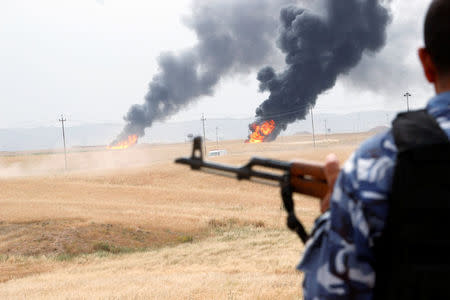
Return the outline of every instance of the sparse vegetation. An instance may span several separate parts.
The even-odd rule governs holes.
[[[189,235],[183,235],[179,237],[178,240],[181,243],[192,243],[194,240],[193,236]]]
[[[216,219],[212,219],[208,221],[208,224],[212,229],[220,231],[229,230],[238,227],[248,227],[263,228],[265,227],[265,223],[264,221],[252,220],[241,220],[237,218],[231,218],[229,219],[224,219],[220,220]]]
[[[58,261],[70,261],[74,259],[76,255],[67,253],[61,253],[63,254],[59,254],[54,258]]]

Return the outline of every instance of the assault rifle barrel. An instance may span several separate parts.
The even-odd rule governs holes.
[[[286,171],[290,169],[289,165],[284,162],[273,160],[267,160],[260,158],[252,158],[249,163],[241,167],[237,167],[221,164],[214,163],[206,161],[193,158],[178,158],[175,162],[179,164],[183,164],[188,165],[194,170],[208,169],[223,172],[225,176],[228,174],[235,174],[238,180],[250,180],[253,178],[257,178],[272,181],[283,182],[283,175],[267,172],[255,170],[252,169],[253,166],[260,166],[282,170]]]

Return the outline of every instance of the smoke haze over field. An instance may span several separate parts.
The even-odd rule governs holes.
[[[185,23],[197,34],[198,42],[194,47],[177,54],[171,53],[164,53],[158,58],[159,72],[151,80],[144,104],[132,106],[125,117],[127,123],[122,134],[117,138],[121,140],[132,134],[143,136],[147,127],[151,127],[155,121],[162,121],[176,113],[201,96],[212,95],[215,87],[224,76],[233,74],[246,73],[266,63],[275,52],[275,41],[278,24],[278,14],[273,11],[279,11],[282,6],[292,2],[287,0],[235,0],[227,1],[195,0],[192,5],[193,9],[191,15]]]
[[[258,74],[258,79],[260,83],[260,90],[270,92],[270,97],[256,109],[257,121],[275,120],[277,127],[270,137],[274,138],[291,123],[300,119],[304,119],[310,108],[314,107],[318,95],[334,86],[339,75],[346,74],[359,63],[365,52],[376,52],[384,46],[386,38],[386,28],[390,20],[390,11],[377,0],[347,0],[343,1],[327,0],[322,2],[325,12],[323,16],[304,9],[292,6],[282,9],[281,14],[282,27],[278,41],[278,46],[286,55],[287,70],[277,74],[272,67],[265,67]]]

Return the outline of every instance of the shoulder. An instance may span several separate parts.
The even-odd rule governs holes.
[[[363,142],[354,155],[359,158],[371,158],[375,159],[385,156],[397,155],[397,149],[394,140],[393,135],[391,130],[387,130],[387,131],[376,135]]]
[[[388,160],[395,161],[397,150],[391,130],[386,131],[370,138],[361,144],[359,148],[355,151],[347,162],[344,166],[343,173],[351,176],[353,173],[355,177],[357,177],[358,169],[373,165],[376,161],[381,160]],[[358,178],[353,178],[356,180]]]
[[[360,200],[364,202],[370,198],[385,199],[391,187],[397,154],[397,150],[391,130],[389,130],[365,141],[354,153],[344,166],[342,174],[342,181],[343,188]]]

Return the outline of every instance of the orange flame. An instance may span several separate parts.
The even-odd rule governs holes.
[[[252,131],[253,131],[246,143],[260,143],[264,142],[267,137],[271,134],[276,127],[276,124],[274,120],[270,120],[263,123],[262,124],[254,123],[251,125]]]
[[[130,135],[127,140],[121,141],[118,142],[113,145],[106,147],[109,149],[113,150],[126,149],[136,144],[138,140],[138,136],[136,135]]]

